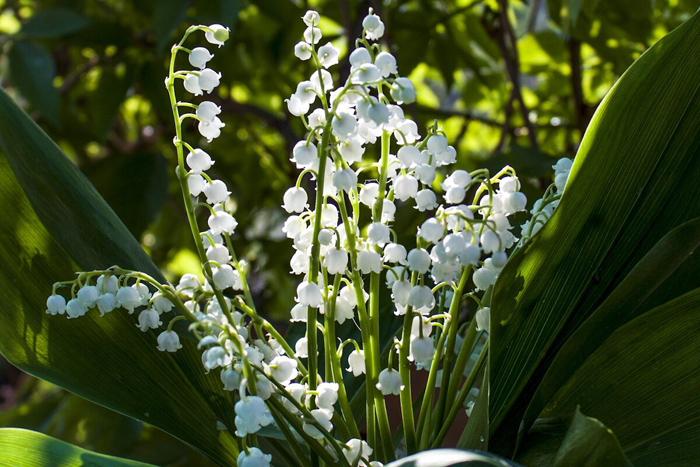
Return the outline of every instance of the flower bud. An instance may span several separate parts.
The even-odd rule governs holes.
[[[292,187],[287,190],[284,195],[283,198],[284,203],[282,207],[289,213],[302,213],[307,206],[308,196],[305,190],[301,188]]]
[[[477,325],[477,331],[484,331],[489,332],[490,311],[490,307],[486,307],[479,309],[476,313],[475,317]]]
[[[230,29],[218,24],[211,24],[205,32],[205,37],[208,42],[212,44],[217,45],[221,47],[229,37]]]
[[[81,305],[82,306],[89,309],[94,306],[98,298],[99,294],[97,287],[93,286],[85,286],[78,290],[77,294],[77,298]]]
[[[69,319],[73,318],[77,318],[83,316],[87,313],[88,309],[80,303],[78,299],[72,299],[68,301],[66,306],[66,310],[65,310],[67,314]]]

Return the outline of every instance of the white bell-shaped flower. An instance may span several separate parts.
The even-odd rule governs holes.
[[[418,181],[411,175],[403,175],[403,174],[396,177],[393,182],[394,190],[394,194],[398,200],[405,201],[416,196],[418,189]]]
[[[188,58],[190,63],[193,67],[202,69],[206,67],[207,62],[215,56],[209,52],[209,50],[204,47],[195,47],[190,53]]]
[[[217,45],[221,47],[229,37],[230,29],[218,24],[211,24],[205,32],[205,37],[208,42],[212,44]]]
[[[430,256],[426,250],[421,248],[416,248],[411,250],[408,254],[407,260],[408,264],[409,270],[417,272],[421,274],[425,274],[429,270],[431,262]]]
[[[351,53],[349,57],[349,61],[352,67],[356,68],[363,64],[369,63],[373,62],[371,56],[368,50],[364,46],[356,49]]]
[[[237,460],[237,467],[268,467],[271,465],[272,455],[263,453],[258,447],[248,447],[247,452],[244,450],[239,453]]]
[[[400,77],[395,79],[391,86],[390,94],[395,101],[399,104],[410,104],[416,101],[416,92],[413,84],[410,79],[404,77]]]
[[[384,35],[385,28],[384,24],[378,16],[371,13],[363,19],[362,25],[366,33],[366,37],[370,40],[377,40]]]
[[[307,43],[312,44],[318,44],[322,37],[321,31],[318,27],[310,26],[305,29],[303,35],[304,39]]]
[[[378,67],[371,63],[365,63],[355,68],[351,77],[351,82],[355,84],[370,84],[375,83],[381,80],[381,72]]]
[[[174,304],[165,296],[161,292],[157,292],[153,295],[152,299],[152,306],[159,314],[166,313],[172,311]]]
[[[261,428],[270,424],[274,421],[265,404],[264,400],[256,396],[242,397],[234,406],[236,415],[235,419],[236,429],[236,436],[240,437],[244,437],[250,434],[258,432]]]
[[[220,180],[214,180],[205,186],[203,190],[204,193],[207,198],[207,203],[213,205],[226,202],[230,194],[225,183]]]
[[[217,117],[211,123],[201,122],[201,120],[198,124],[198,130],[202,136],[206,138],[209,143],[214,139],[219,137],[221,133],[221,129],[226,125]]]
[[[238,275],[230,265],[224,264],[213,272],[212,278],[215,286],[220,290],[226,289],[235,285],[238,278]]]
[[[431,189],[426,188],[417,192],[415,199],[416,199],[416,208],[421,212],[434,209],[438,206],[436,195]]]
[[[371,250],[359,250],[357,257],[357,266],[362,274],[368,274],[372,272],[376,273],[380,273],[382,268],[381,258],[379,254],[375,251]]]
[[[346,251],[341,249],[337,249],[332,247],[327,250],[323,260],[323,264],[327,269],[328,273],[333,275],[338,274],[343,274],[347,268],[348,260],[348,255]]]
[[[221,73],[216,72],[213,70],[208,68],[204,68],[200,73],[198,80],[199,87],[205,92],[210,93],[220,84]]]
[[[301,305],[313,308],[318,308],[323,302],[323,296],[319,285],[313,282],[303,281],[297,286],[297,294],[298,300]]]
[[[309,168],[314,162],[318,160],[318,156],[317,147],[313,143],[302,140],[295,145],[292,152],[293,155],[292,160],[294,161],[298,168]]]
[[[115,295],[119,289],[119,282],[117,277],[113,275],[100,275],[97,280],[96,284],[98,289],[100,293],[109,293]]]
[[[366,183],[360,190],[359,198],[361,203],[371,208],[374,204],[378,196],[379,185],[376,183]]]
[[[384,249],[384,253],[383,260],[387,262],[393,263],[404,264],[406,263],[407,253],[406,249],[403,245],[396,243],[388,243]]]
[[[69,319],[76,318],[83,316],[87,313],[88,309],[80,303],[78,299],[75,298],[68,301],[66,305],[66,313]]]
[[[386,223],[393,222],[395,218],[396,208],[395,204],[391,200],[384,198],[381,218],[381,222]]]
[[[141,298],[139,294],[138,290],[133,287],[121,287],[116,294],[116,298],[119,305],[130,313],[133,313],[135,307],[141,306]]]
[[[413,340],[410,345],[410,356],[415,362],[418,369],[430,369],[435,351],[432,339],[428,337],[419,338]]]
[[[475,285],[478,290],[487,290],[490,286],[494,284],[496,280],[495,274],[487,268],[483,267],[474,272],[472,278]]]
[[[304,115],[309,111],[309,103],[304,102],[300,97],[293,93],[290,98],[285,100],[287,104],[288,109],[289,113],[297,117]]]
[[[179,338],[179,336],[176,332],[172,331],[163,331],[157,338],[157,342],[158,344],[157,349],[160,351],[173,353],[182,348]]]
[[[309,79],[318,93],[320,94],[329,92],[333,87],[333,82],[332,75],[326,70],[322,69],[313,73]],[[322,82],[323,86],[320,86]]]
[[[139,314],[138,319],[139,324],[137,325],[142,332],[145,332],[149,329],[157,329],[162,323],[160,320],[159,315],[157,311],[153,309],[145,309]]]
[[[397,73],[397,64],[396,60],[394,56],[387,52],[380,52],[375,59],[375,64],[380,70],[382,77],[387,78],[389,75]]]
[[[194,151],[189,153],[186,159],[187,164],[194,174],[199,174],[210,169],[214,163],[209,154],[201,149],[197,148]]]
[[[422,184],[427,185],[431,185],[436,177],[436,170],[432,165],[428,164],[421,164],[415,168],[415,176]]]
[[[288,385],[293,380],[297,377],[298,373],[297,364],[296,360],[285,356],[281,356],[277,355],[268,365],[269,371],[269,375],[275,380],[284,386]]]
[[[498,251],[501,251],[503,247],[501,238],[500,238],[499,234],[489,229],[485,229],[483,233],[481,234],[480,239],[481,246],[485,253],[490,253]]]
[[[296,357],[301,358],[308,358],[308,339],[305,337],[298,339],[295,345],[295,353]]]
[[[375,387],[384,395],[399,395],[404,386],[402,384],[399,372],[390,368],[388,368],[381,371],[378,377],[378,382]]]
[[[216,118],[221,112],[221,107],[210,101],[202,101],[198,106],[196,112],[196,116],[203,122],[210,124],[214,122]]]
[[[312,55],[312,48],[307,42],[301,41],[295,45],[294,49],[294,53],[297,58],[304,61],[310,59]]]
[[[409,298],[413,288],[410,282],[406,280],[396,280],[392,286],[392,297],[395,302],[401,306],[406,307],[409,303]],[[420,298],[416,301],[422,306],[424,303],[424,299]]]
[[[483,307],[476,312],[475,317],[477,325],[477,331],[484,331],[489,332],[490,312],[490,307]]]
[[[320,409],[311,409],[311,414],[318,423],[327,431],[331,431],[333,427],[331,420],[334,412],[332,410]],[[320,440],[324,438],[323,434],[317,427],[307,421],[303,427],[304,432],[316,439]]]
[[[229,251],[227,247],[223,245],[213,245],[208,248],[206,252],[207,259],[211,261],[215,262],[219,264],[224,264],[230,261],[231,257]]]
[[[357,126],[357,121],[353,115],[347,112],[340,112],[334,116],[331,124],[333,132],[339,139],[347,139],[356,132]]]
[[[419,229],[418,234],[419,237],[430,243],[438,243],[444,235],[445,227],[435,218],[430,218],[423,222],[423,223]]]
[[[435,300],[431,288],[427,286],[418,285],[411,288],[408,299],[407,304],[411,306],[415,309],[419,309],[431,307],[431,305],[435,306],[434,305]]]
[[[337,47],[333,46],[330,42],[318,48],[317,54],[321,65],[325,68],[329,68],[329,67],[337,64],[340,51]]]
[[[78,290],[77,294],[77,298],[81,305],[86,308],[91,308],[95,305],[97,300],[99,296],[99,289],[95,286],[84,286]]]
[[[53,315],[64,314],[66,310],[66,301],[64,297],[60,295],[55,294],[48,297],[46,304],[47,309],[46,313]]]
[[[239,372],[232,367],[229,367],[221,371],[220,377],[221,381],[224,385],[224,390],[229,391],[233,391],[239,389],[240,381],[241,377]]]
[[[199,84],[199,77],[194,74],[188,74],[185,78],[183,82],[184,88],[195,96],[199,96],[203,94],[203,90],[201,88]]]
[[[302,213],[307,206],[308,196],[305,190],[301,188],[291,187],[285,193],[283,197],[283,208],[289,213]]]
[[[215,214],[212,213],[208,219],[208,224],[212,233],[215,235],[219,235],[223,233],[227,233],[231,236],[234,232],[234,231],[238,224],[234,217],[228,213],[224,211],[219,211]]]
[[[569,173],[573,165],[573,161],[568,158],[562,158],[557,161],[557,163],[551,167],[555,170],[555,176],[564,173]]]
[[[190,174],[187,179],[188,184],[191,195],[196,197],[200,195],[204,188],[207,184],[207,182],[201,175],[197,174]]]
[[[340,191],[345,191],[346,193],[350,193],[352,189],[356,189],[358,180],[357,176],[353,170],[349,168],[336,171],[333,175],[332,181],[335,188]]]
[[[352,372],[355,377],[365,373],[365,366],[364,351],[355,349],[349,354],[348,359],[348,365],[347,371]]]
[[[371,454],[372,454],[373,450],[365,440],[356,439],[349,439],[343,448],[343,453],[347,461],[351,465],[363,466],[368,465],[365,461],[368,461]]]
[[[318,385],[317,390],[318,394],[316,397],[316,403],[319,408],[329,410],[333,410],[333,406],[334,406],[338,399],[338,393],[339,385],[336,383],[323,382]]]
[[[373,222],[368,226],[367,233],[367,237],[370,244],[382,246],[390,242],[390,230],[387,224],[377,222]]]
[[[302,18],[303,22],[308,26],[315,26],[319,25],[320,17],[319,13],[313,10],[307,10],[307,11]]]

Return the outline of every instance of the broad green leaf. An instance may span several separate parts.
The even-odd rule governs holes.
[[[522,446],[515,460],[530,467],[577,467],[588,466],[613,467],[617,466],[622,467],[630,465],[614,433],[598,420],[585,416],[577,409],[574,413],[566,417],[538,419],[528,433],[527,438],[527,443]]]
[[[205,375],[201,363],[201,356],[193,341],[183,340],[183,349],[174,355],[156,351],[156,332],[142,333],[135,327],[135,317],[116,311],[100,319],[93,312],[78,320],[68,320],[61,316],[49,317],[43,311],[53,282],[73,277],[74,271],[108,267],[114,264],[130,269],[138,269],[159,277],[159,272],[128,231],[87,180],[42,131],[4,92],[0,91],[0,205],[5,213],[0,231],[0,258],[4,266],[0,274],[0,297],[3,324],[0,328],[0,352],[15,365],[34,376],[50,381],[98,404],[153,425],[192,445],[216,462],[224,465],[234,462],[237,452],[233,437],[228,431],[217,431],[217,420],[234,429],[233,401],[230,394],[223,391],[217,374]]]
[[[22,38],[38,38],[45,39],[49,38],[53,39],[73,33],[82,29],[90,24],[90,19],[77,12],[77,11],[65,8],[49,8],[38,10],[22,27],[19,34]]]
[[[618,441],[613,432],[598,420],[584,415],[577,408],[565,437],[554,459],[554,467],[624,467],[630,465],[622,451]]]
[[[126,155],[114,155],[90,165],[85,168],[85,173],[93,184],[134,236],[140,238],[147,227],[155,220],[162,210],[168,190],[168,169],[167,162],[161,154],[135,153]]]
[[[13,467],[44,467],[48,466],[57,467],[78,467],[87,465],[97,467],[153,467],[152,464],[148,464],[101,454],[89,451],[40,433],[27,430],[11,428],[0,428],[0,466]]]
[[[697,388],[700,377],[700,363],[698,352],[700,345],[700,289],[696,289],[631,321],[616,331],[579,369],[555,397],[542,414],[547,417],[555,417],[573,413],[579,404],[582,412],[602,420],[614,432],[630,461],[635,465],[690,465],[700,459],[700,446],[697,442],[698,427],[700,423],[700,393]]]
[[[474,449],[484,451],[488,450],[489,436],[488,407],[488,368],[486,368],[486,374],[484,375],[483,382],[468,421],[462,434],[457,444],[457,447],[467,449]]]
[[[514,439],[526,408],[547,367],[563,343],[594,311],[660,239],[675,227],[700,215],[700,185],[693,183],[677,184],[676,180],[694,180],[700,177],[700,86],[696,78],[700,68],[700,16],[696,15],[649,49],[622,77],[599,107],[585,135],[559,208],[537,237],[512,257],[496,284],[492,307],[490,410],[491,436],[499,445],[489,444],[496,452],[512,455]],[[672,284],[667,281],[655,293],[680,293],[699,286],[700,277],[693,273]]]
[[[461,450],[455,449],[437,449],[423,452],[406,457],[390,463],[385,467],[460,467],[464,466],[477,467],[519,467],[519,464],[486,452]]]
[[[12,43],[8,56],[10,67],[10,75],[12,83],[31,104],[37,110],[54,125],[59,125],[59,90],[53,86],[53,81],[56,75],[54,60],[50,53],[42,46],[27,41],[16,41]]]
[[[526,428],[530,425],[557,391],[593,352],[619,327],[636,316],[648,297],[682,265],[690,258],[700,245],[700,217],[679,226],[663,237],[633,269],[622,282],[584,324],[576,330],[559,351],[540,384],[524,417]]]

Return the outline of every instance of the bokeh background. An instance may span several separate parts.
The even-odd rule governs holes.
[[[0,0],[0,82],[89,178],[171,281],[198,268],[174,170],[173,125],[164,85],[171,44],[177,42],[188,25],[219,23],[231,28],[231,38],[208,65],[223,72],[222,84],[210,98],[222,106],[223,136],[206,145],[192,125],[184,128],[187,140],[204,148],[217,160],[211,175],[224,180],[232,191],[239,231],[236,248],[252,266],[251,287],[259,309],[274,321],[283,322],[291,308],[297,278],[289,275],[290,243],[279,230],[285,215],[279,206],[283,192],[296,180],[297,172],[289,161],[290,148],[303,136],[303,125],[287,113],[283,102],[310,73],[309,63],[297,60],[291,51],[305,28],[300,18],[309,7],[322,13],[321,30],[342,51],[340,65],[333,70],[336,83],[344,80],[349,70],[347,58],[370,6],[382,16],[388,30],[381,43],[397,57],[400,75],[411,77],[418,91],[418,101],[406,109],[423,133],[436,119],[457,149],[459,169],[516,167],[531,204],[551,180],[551,165],[560,157],[573,157],[594,110],[622,73],[648,47],[693,14],[699,5],[693,0],[360,0],[297,1],[287,0]],[[23,374],[0,359],[0,426],[28,427],[96,451],[166,465],[208,465],[206,460],[169,436]],[[409,234],[418,222],[411,211],[396,219],[399,235]]]

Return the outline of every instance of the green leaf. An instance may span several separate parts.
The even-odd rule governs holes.
[[[424,466],[439,467],[459,467],[463,466],[478,467],[519,467],[519,464],[486,452],[461,450],[455,449],[436,449],[415,454],[387,464],[386,467],[420,467]]]
[[[88,466],[101,467],[153,467],[152,464],[148,464],[101,454],[89,451],[40,433],[27,430],[12,428],[0,428],[0,466],[15,467],[19,466],[26,467],[44,467],[49,466],[72,467]]]
[[[34,39],[38,38],[45,39],[49,38],[53,39],[73,33],[87,27],[90,23],[90,19],[73,10],[62,8],[39,9],[22,27],[19,33],[22,38],[30,38]]]
[[[622,467],[630,465],[622,451],[618,441],[613,432],[598,420],[584,415],[577,408],[570,426],[560,447],[556,454],[553,467]]]
[[[700,445],[696,442],[700,424],[700,393],[697,388],[700,377],[700,358],[697,351],[700,346],[700,289],[696,289],[631,321],[619,329],[594,353],[557,394],[542,416],[555,417],[572,413],[579,404],[582,412],[602,420],[615,433],[630,461],[636,465],[688,465],[696,462],[700,455]]]
[[[167,195],[168,183],[168,171],[167,162],[161,154],[134,153],[127,155],[114,155],[85,167],[84,172],[100,193],[135,237],[140,238],[147,227],[155,220],[162,210]]]
[[[537,237],[513,256],[499,277],[492,302],[491,350],[490,354],[491,390],[490,397],[491,449],[512,456],[514,449],[513,442],[525,410],[548,365],[566,340],[600,305],[656,243],[673,228],[700,215],[700,185],[693,183],[678,184],[676,180],[694,180],[700,177],[700,98],[697,76],[700,71],[700,16],[696,15],[643,54],[618,82],[599,107],[585,135],[559,208]],[[678,294],[700,285],[700,276],[693,274],[671,283],[667,280],[654,294]]]
[[[5,213],[0,231],[0,256],[3,266],[0,276],[0,302],[2,306],[2,325],[0,329],[0,352],[15,365],[33,375],[52,382],[96,403],[155,426],[190,444],[219,464],[227,465],[235,462],[237,450],[233,437],[228,431],[217,431],[216,420],[231,428],[235,427],[232,396],[222,389],[218,375],[205,375],[201,363],[201,355],[193,341],[183,339],[183,349],[174,354],[157,352],[155,332],[142,333],[135,327],[135,317],[117,311],[99,319],[93,312],[78,320],[67,321],[63,316],[49,317],[43,311],[53,282],[73,277],[74,271],[106,268],[115,264],[161,277],[156,267],[90,183],[49,138],[4,92],[0,90],[0,205]]]
[[[20,41],[14,41],[11,47],[8,56],[10,67],[10,75],[13,85],[19,90],[21,94],[29,100],[33,107],[37,110],[54,125],[59,125],[59,90],[53,86],[53,81],[56,75],[56,71],[53,57],[44,47],[30,42]]]
[[[700,217],[678,227],[662,238],[632,270],[629,274],[587,321],[576,330],[563,346],[548,369],[531,402],[524,417],[525,426],[528,427],[558,390],[596,349],[619,327],[637,316],[647,298],[683,264],[687,262],[700,245]]]
[[[488,411],[488,368],[486,368],[486,373],[484,376],[483,381],[467,424],[457,444],[457,447],[467,449],[474,449],[484,451],[488,450],[489,434]]]

